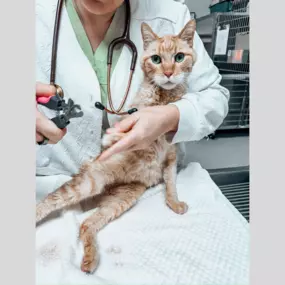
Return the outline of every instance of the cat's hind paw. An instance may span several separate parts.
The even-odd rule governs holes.
[[[92,230],[91,226],[88,223],[84,222],[80,227],[79,237],[83,245],[83,250],[84,252],[83,257],[81,263],[81,271],[86,273],[88,274],[92,274],[96,269],[98,265],[99,261],[99,254],[96,247],[95,240],[95,234]]]
[[[178,202],[170,201],[172,202],[168,201],[167,202],[168,207],[172,209],[176,214],[181,214],[179,215],[185,214],[188,210],[188,205],[184,202],[176,201]]]
[[[95,273],[94,272],[98,265],[99,261],[98,256],[93,253],[86,253],[88,254],[84,254],[84,256],[82,260],[81,267],[81,271],[86,273],[89,274]]]

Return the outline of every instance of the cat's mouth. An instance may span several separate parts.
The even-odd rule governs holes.
[[[169,81],[161,85],[162,88],[168,90],[172,89],[178,84],[174,83],[173,83]]]
[[[178,80],[181,78],[176,77],[170,78],[159,76],[155,76],[153,82],[154,80],[154,83],[164,89],[169,90],[174,88],[179,84],[181,80]]]

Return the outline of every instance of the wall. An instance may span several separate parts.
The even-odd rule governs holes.
[[[209,169],[223,168],[245,166],[249,165],[249,136],[238,137],[234,137],[222,138],[217,138],[214,140],[203,140],[199,142],[191,143],[187,143],[186,149],[187,155],[187,162],[199,162],[204,168]],[[210,0],[184,0],[190,11],[196,13],[197,18],[210,14],[209,7],[212,1]]]
[[[234,167],[249,166],[249,136],[240,136],[235,137],[218,137],[213,140],[204,140],[197,142],[186,143],[186,158],[185,163],[194,162],[199,162],[203,168],[209,169],[228,168]]]
[[[191,12],[195,12],[197,16],[197,18],[209,14],[209,9],[210,3],[213,1],[209,0],[185,0],[185,3],[188,7]]]

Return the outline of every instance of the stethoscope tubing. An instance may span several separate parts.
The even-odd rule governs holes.
[[[136,65],[137,59],[137,49],[135,45],[130,38],[130,23],[131,19],[130,12],[131,14],[129,0],[125,0],[126,13],[125,18],[125,26],[124,31],[122,36],[113,40],[110,44],[108,48],[107,63],[107,88],[108,98],[110,109],[109,109],[100,102],[95,102],[95,107],[101,110],[105,110],[108,114],[125,115],[130,114],[137,111],[137,109],[133,108],[127,111],[122,111],[128,97]],[[112,65],[113,53],[115,46],[121,44],[128,46],[131,51],[132,55],[132,59],[130,68],[130,72],[127,87],[124,96],[121,103],[117,109],[114,106],[111,93],[111,73]],[[58,0],[55,18],[52,47],[51,62],[50,80],[50,84],[55,86],[58,90],[59,88],[62,96],[64,95],[62,88],[57,84],[55,83],[56,79],[56,64],[57,56],[58,42],[60,27],[61,14],[64,0]]]

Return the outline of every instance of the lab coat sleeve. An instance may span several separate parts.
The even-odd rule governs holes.
[[[221,77],[217,68],[212,61],[204,47],[203,43],[197,33],[194,35],[194,49],[196,53],[196,61],[194,65],[188,81],[189,86],[188,93],[180,100],[174,103],[172,103],[178,107],[180,114],[180,118],[177,132],[171,136],[170,140],[172,144],[176,143],[190,141],[197,141],[214,132],[222,123],[228,112],[229,91],[220,85]],[[187,7],[184,5],[185,10],[183,19],[179,28],[182,29],[185,24],[190,20],[190,13]]]

